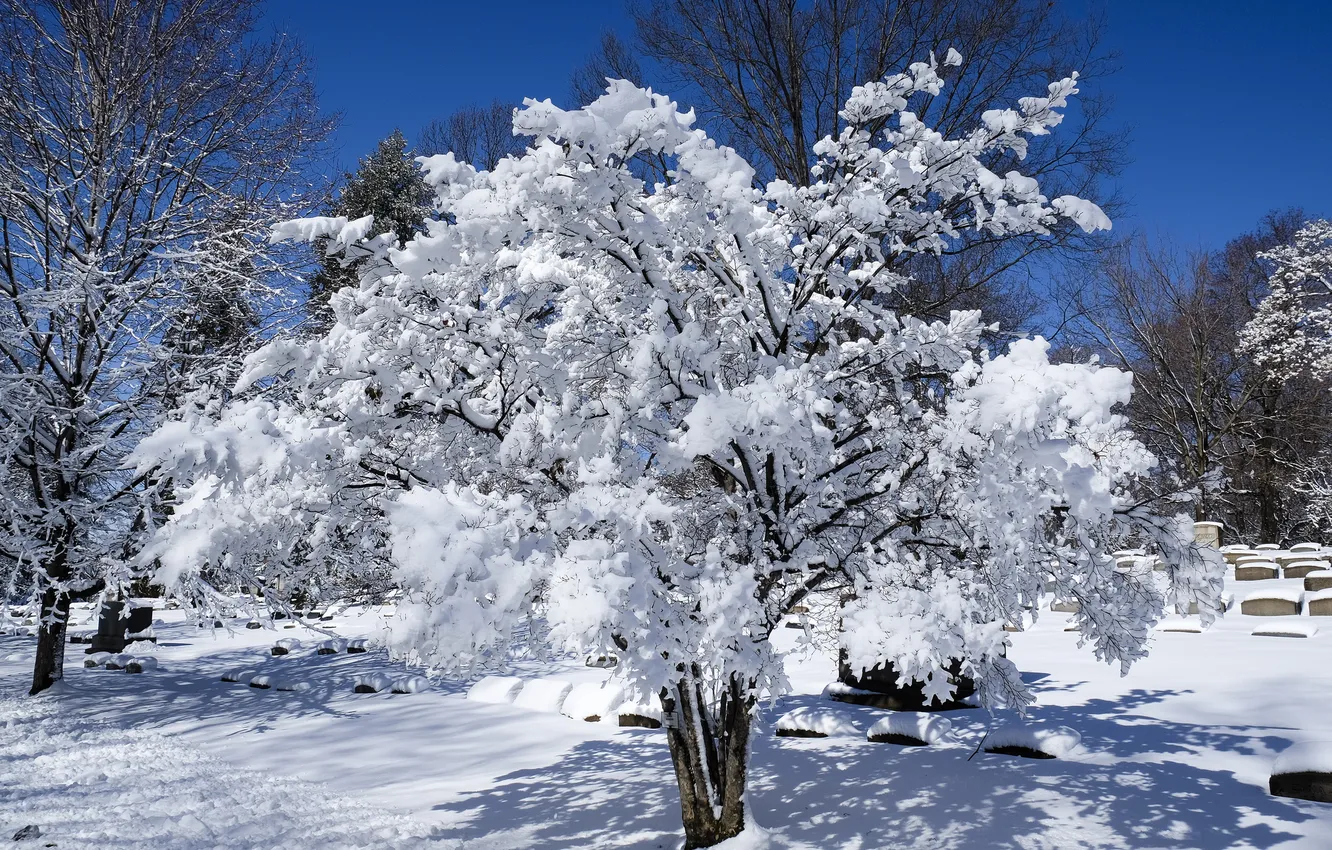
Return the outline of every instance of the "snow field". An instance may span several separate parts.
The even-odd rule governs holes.
[[[142,729],[125,728],[67,716],[62,702],[72,689],[66,684],[45,698],[29,699],[7,691],[0,697],[0,825],[5,839],[24,826],[36,825],[42,835],[33,847],[94,848],[101,850],[200,850],[207,848],[319,847],[340,850],[374,847],[457,849],[457,842],[431,840],[431,828],[414,819],[380,809],[317,784],[248,771],[206,754],[176,737]]]
[[[866,732],[885,712],[817,701],[836,669],[831,658],[797,653],[786,663],[794,694],[767,710],[754,738],[752,805],[755,820],[771,832],[768,847],[831,850],[901,847],[916,850],[1138,850],[1143,847],[1176,850],[1327,850],[1332,807],[1270,796],[1266,786],[1275,761],[1292,740],[1332,739],[1332,718],[1322,710],[1332,679],[1326,638],[1280,642],[1249,636],[1253,627],[1296,618],[1251,618],[1234,611],[1203,634],[1156,634],[1151,655],[1121,679],[1118,669],[1097,664],[1062,628],[1062,617],[1043,617],[1012,638],[1011,654],[1039,697],[1027,722],[1003,712],[998,723],[1076,729],[1084,742],[1072,758],[1037,760],[970,754],[994,720],[984,711],[948,712],[954,734],[931,747],[884,747],[860,735],[798,740],[772,735],[774,721],[803,703],[837,712]],[[444,680],[412,700],[354,696],[346,682],[378,663],[373,656],[267,658],[272,636],[266,632],[196,630],[169,617],[159,655],[177,676],[156,678],[150,691],[132,680],[69,669],[62,702],[72,717],[115,718],[105,731],[170,729],[170,744],[201,748],[240,776],[317,779],[309,794],[390,807],[418,819],[400,840],[376,837],[341,817],[309,839],[279,822],[266,831],[241,809],[206,816],[171,796],[178,790],[128,771],[117,776],[124,797],[154,818],[166,810],[196,816],[209,827],[236,821],[236,835],[166,838],[154,845],[169,848],[309,846],[331,834],[330,847],[412,846],[410,836],[436,830],[440,840],[428,846],[539,850],[585,847],[654,850],[679,846],[679,818],[664,737],[471,699],[466,684]],[[0,779],[0,834],[34,822],[63,847],[137,848],[172,827],[151,824],[142,841],[133,818],[121,817],[110,788],[91,809],[77,811],[82,839],[60,839],[57,822],[11,813],[8,776]],[[292,670],[318,677],[304,696],[275,699],[264,691],[210,685],[226,666],[271,674],[275,692]],[[520,664],[507,685],[553,677],[574,684],[607,679],[608,671],[585,668],[580,660]],[[0,672],[13,682],[31,662],[31,641],[0,638]],[[84,804],[64,786],[49,786],[27,811],[66,812]],[[375,631],[381,621],[369,615],[338,619],[350,637]],[[219,786],[219,806],[239,806],[249,799]],[[0,718],[0,761],[10,731]],[[200,798],[214,793],[198,783],[186,787]],[[300,633],[308,650],[322,637]]]

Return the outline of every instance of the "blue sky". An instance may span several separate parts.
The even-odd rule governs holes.
[[[1313,214],[1332,215],[1332,5],[1322,0],[1213,0],[1113,0],[1103,6],[1108,18],[1107,45],[1121,53],[1122,71],[1099,83],[1116,98],[1116,118],[1132,129],[1131,159],[1119,186],[1133,206],[1115,227],[1170,239],[1183,248],[1212,248],[1249,229],[1270,209],[1301,205]],[[566,96],[571,72],[595,50],[603,28],[625,29],[627,22],[622,0],[465,2],[458,0],[397,0],[379,7],[342,0],[270,0],[269,21],[300,38],[312,56],[323,105],[344,115],[336,140],[342,165],[348,168],[396,125],[412,139],[421,126],[468,103]]]

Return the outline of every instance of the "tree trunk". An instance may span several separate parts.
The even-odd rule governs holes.
[[[59,587],[49,586],[44,593],[42,599],[40,624],[32,685],[29,695],[35,695],[49,688],[62,678],[66,639],[66,631],[70,606],[70,596]]]
[[[728,683],[717,711],[711,711],[696,676],[687,676],[663,695],[668,742],[679,786],[686,850],[709,847],[740,834],[745,825],[745,801],[751,720],[750,713],[754,703],[750,690],[734,676]]]

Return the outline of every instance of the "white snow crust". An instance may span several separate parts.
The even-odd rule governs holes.
[[[1284,621],[1256,627],[1251,632],[1251,636],[1292,637],[1310,638],[1318,634],[1318,627],[1312,623]]]
[[[561,713],[573,719],[582,720],[592,716],[605,720],[613,717],[614,709],[624,702],[624,691],[622,687],[612,682],[584,682],[573,686],[561,705]]]
[[[392,681],[386,674],[376,672],[357,676],[354,680],[353,687],[367,686],[371,688],[377,693],[391,689]]]
[[[515,706],[538,712],[559,713],[566,698],[572,689],[572,682],[559,679],[537,679],[525,681],[513,702]]]
[[[1243,602],[1267,599],[1272,599],[1300,603],[1303,597],[1303,592],[1302,588],[1280,587],[1273,587],[1252,592],[1246,595]]]
[[[467,693],[466,698],[472,701],[495,704],[513,703],[516,697],[525,685],[519,677],[486,676],[481,679],[471,686]]]
[[[1307,772],[1317,772],[1332,773],[1332,741],[1313,741],[1294,744],[1279,754],[1272,767],[1272,775]]]
[[[1040,751],[1059,758],[1066,758],[1080,743],[1082,735],[1068,726],[1040,726],[1020,724],[1009,724],[996,727],[986,736],[984,742],[984,747],[997,747],[1018,746]]]
[[[820,733],[829,737],[862,737],[860,729],[842,714],[831,709],[821,708],[802,707],[788,712],[780,717],[775,724],[776,730],[787,731],[800,731]]]
[[[891,712],[871,726],[867,732],[867,737],[885,734],[907,735],[931,744],[937,743],[948,735],[952,729],[952,722],[941,714],[921,712]]]
[[[399,677],[393,680],[390,690],[394,693],[405,694],[416,694],[426,692],[430,687],[430,683],[428,679],[419,675]]]

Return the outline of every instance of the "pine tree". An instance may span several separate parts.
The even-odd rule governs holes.
[[[424,229],[424,213],[433,195],[408,155],[405,137],[396,129],[379,143],[373,153],[362,159],[356,173],[346,175],[346,184],[330,214],[354,219],[374,215],[374,233],[393,232],[402,244]],[[320,244],[321,268],[311,280],[307,311],[317,329],[325,327],[331,318],[328,305],[330,296],[344,287],[357,285],[360,263],[338,255],[330,256],[325,252],[326,240]]]

